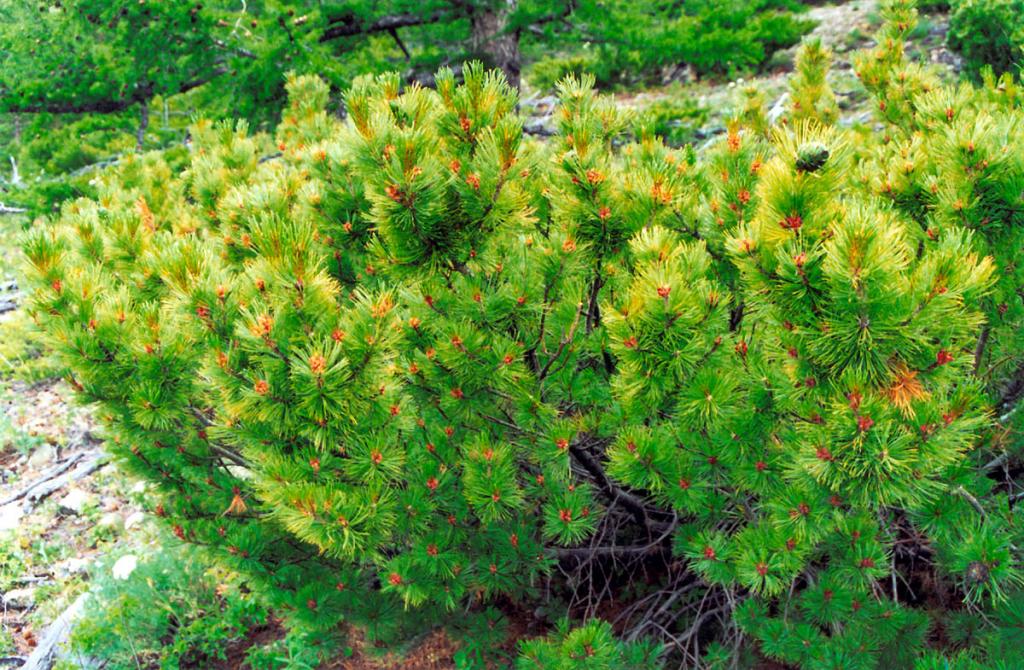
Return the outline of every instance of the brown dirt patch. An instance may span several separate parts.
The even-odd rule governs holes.
[[[454,655],[458,649],[458,644],[451,640],[443,629],[438,629],[431,632],[403,655],[388,653],[382,655],[368,650],[370,646],[359,631],[350,631],[350,645],[353,651],[351,656],[338,658],[322,666],[320,670],[455,670]]]

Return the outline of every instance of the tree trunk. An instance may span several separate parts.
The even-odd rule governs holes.
[[[509,84],[518,89],[520,85],[520,73],[521,69],[519,43],[519,30],[506,32],[507,22],[510,13],[515,9],[517,0],[495,0],[494,5],[474,11],[471,16],[471,47],[473,52],[489,66],[501,69],[505,74]]]
[[[140,118],[136,136],[137,141],[136,150],[140,154],[143,150],[145,134],[148,128],[149,122],[149,102],[144,100],[140,104]]]
[[[21,118],[19,114],[12,114],[13,126],[13,139],[12,146],[19,146],[21,141]],[[14,155],[10,155],[9,158],[11,165],[12,174],[10,182],[13,187],[22,187],[22,183],[16,159]]]
[[[12,154],[9,158],[11,165],[11,178],[10,182],[12,186],[17,187],[22,186],[22,182],[16,159]]]

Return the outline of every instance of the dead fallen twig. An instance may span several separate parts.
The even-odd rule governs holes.
[[[23,666],[23,670],[50,670],[56,662],[61,646],[69,637],[78,617],[84,608],[88,593],[83,593],[53,622],[46,628],[38,644]]]
[[[0,508],[18,500],[24,500],[22,507],[24,513],[28,513],[43,500],[73,482],[83,479],[104,466],[107,462],[104,454],[99,451],[79,452],[54,468],[34,483],[9,497],[0,504]]]
[[[69,484],[82,479],[103,467],[106,463],[105,454],[97,453],[82,461],[76,468],[64,474],[38,485],[27,497],[26,501],[23,505],[23,511],[27,513],[40,502],[55,492],[62,489]]]
[[[36,480],[28,486],[0,501],[0,507],[1,507],[24,498],[28,496],[38,487],[69,470],[86,456],[88,452],[79,452],[74,454],[47,470]]]
[[[22,586],[32,584],[46,584],[53,583],[53,576],[48,574],[46,575],[28,575],[13,579],[10,583],[14,585]]]

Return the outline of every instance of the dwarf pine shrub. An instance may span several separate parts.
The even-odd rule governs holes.
[[[49,335],[81,399],[98,405],[112,451],[131,472],[156,484],[151,506],[180,540],[202,546],[245,578],[294,627],[328,632],[347,621],[388,642],[441,623],[472,630],[461,611],[500,630],[509,616],[539,621],[607,619],[524,645],[517,667],[648,667],[661,648],[673,663],[725,668],[767,657],[801,668],[1011,667],[1024,609],[1020,562],[1024,536],[1016,516],[1024,310],[1024,154],[1020,92],[1010,78],[947,86],[903,55],[902,40],[913,26],[913,7],[894,0],[876,46],[857,61],[857,72],[878,106],[878,129],[839,128],[821,49],[805,52],[792,99],[799,103],[772,129],[752,101],[720,141],[702,152],[669,149],[653,136],[628,137],[630,118],[582,77],[561,81],[558,136],[545,143],[524,137],[513,91],[497,73],[468,64],[462,84],[442,69],[435,90],[402,86],[397,74],[362,78],[347,92],[345,122],[326,114],[327,87],[314,77],[295,78],[275,142],[240,125],[198,123],[188,169],[174,172],[157,153],[129,159],[98,185],[99,198],[66,204],[58,221],[37,226],[25,242],[35,317]]]
[[[971,77],[980,78],[985,68],[991,68],[998,74],[1008,73],[1019,75],[1024,57],[1024,22],[1021,17],[1024,6],[1019,0],[959,0],[951,3],[951,9],[947,42],[949,47],[963,56],[965,70]]]

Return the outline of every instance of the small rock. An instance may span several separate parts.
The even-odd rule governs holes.
[[[786,73],[794,71],[795,65],[795,55],[798,48],[794,47],[789,49],[775,51],[764,65],[765,69],[772,72],[782,72]]]
[[[554,136],[556,132],[553,127],[541,120],[536,120],[525,123],[523,129],[526,134],[543,137]],[[236,466],[229,466],[229,470],[233,467],[238,467]]]
[[[545,96],[543,97],[526,99],[521,103],[524,108],[531,108],[539,111],[550,110],[554,108],[558,105],[558,98],[554,96]]]
[[[124,526],[124,522],[120,514],[116,512],[108,512],[100,518],[96,525],[100,527],[119,529]]]
[[[36,598],[36,589],[32,587],[13,589],[3,594],[3,603],[6,608],[11,609],[30,609],[35,606]]]
[[[20,525],[20,521],[24,514],[22,508],[16,504],[9,504],[0,508],[0,531],[11,530],[17,529]]]
[[[135,527],[140,526],[145,522],[146,514],[140,511],[136,511],[130,515],[125,519],[124,526],[127,531]]]
[[[700,141],[715,137],[727,131],[726,127],[719,124],[701,127],[695,130],[693,134],[696,140]]]
[[[50,443],[45,443],[34,450],[28,459],[28,465],[32,468],[37,470],[50,464],[56,458],[56,450]]]
[[[69,491],[59,502],[60,510],[66,513],[80,514],[86,506],[94,502],[93,496],[81,489],[75,488]]]
[[[847,128],[859,125],[870,125],[874,117],[873,111],[868,110],[849,117],[844,117],[839,120],[838,125],[842,127]]]
[[[663,70],[662,81],[666,84],[676,81],[682,83],[691,83],[697,80],[697,75],[694,67],[689,64],[675,64]]]
[[[137,557],[131,554],[127,554],[118,559],[112,567],[112,574],[115,579],[126,580],[134,571],[138,565],[138,561]]]
[[[77,557],[73,557],[57,564],[56,568],[59,574],[68,577],[80,574],[85,573],[90,563],[89,559]]]

